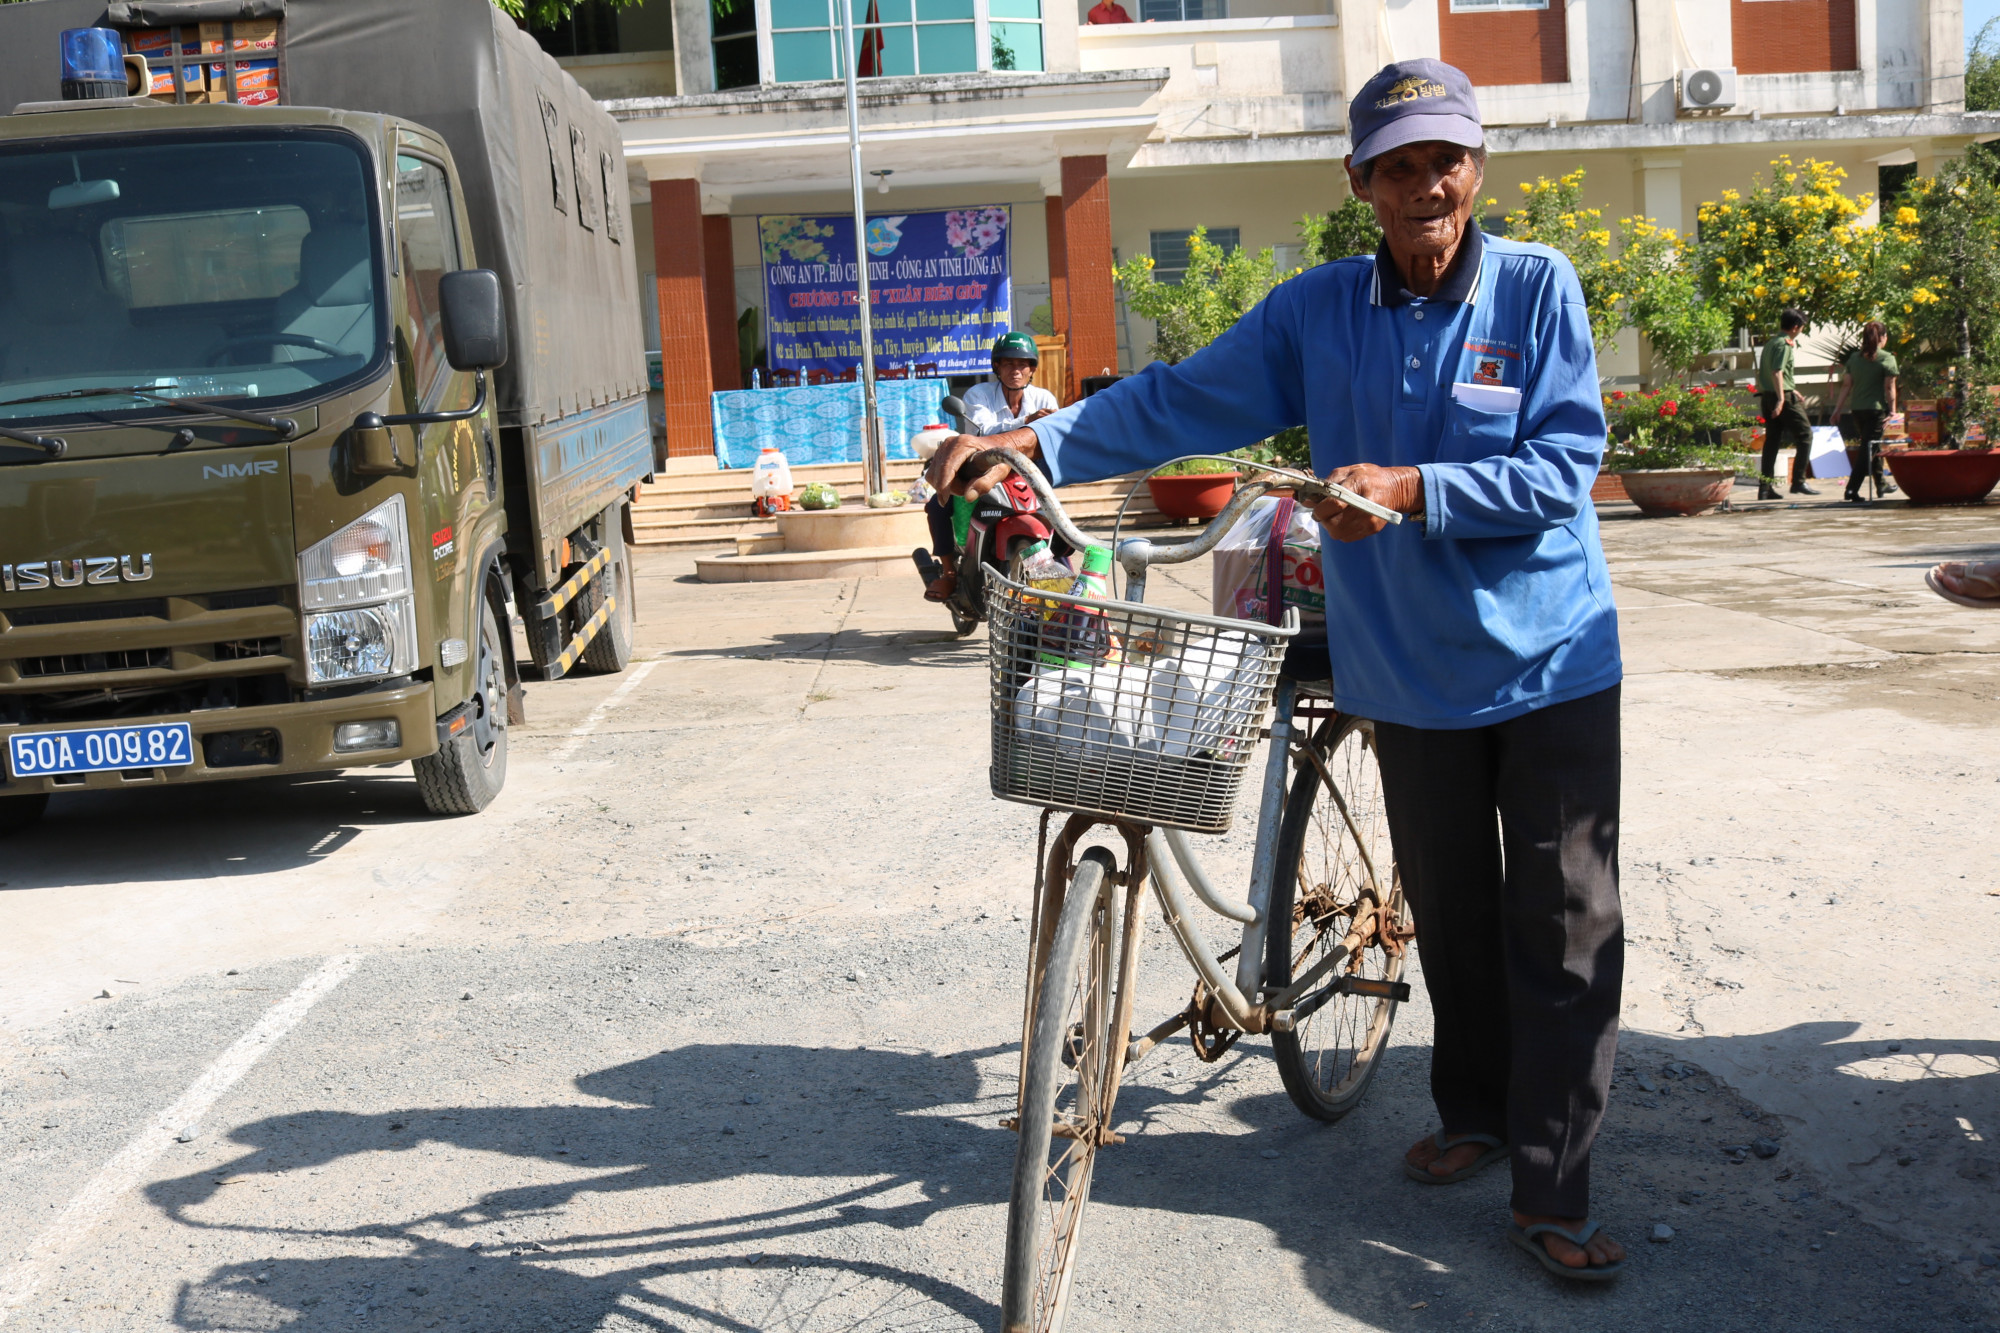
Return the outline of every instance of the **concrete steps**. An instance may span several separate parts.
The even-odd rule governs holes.
[[[686,549],[738,546],[777,536],[774,521],[750,515],[750,471],[742,469],[666,473],[642,489],[632,513],[636,544],[655,548]],[[1058,492],[1066,512],[1086,527],[1108,525],[1131,486],[1130,479],[1114,479],[1061,488]],[[791,470],[797,489],[811,482],[831,483],[846,501],[863,500],[863,477],[860,463],[800,466]],[[1143,488],[1126,511],[1127,527],[1155,527],[1172,522],[1160,515]],[[891,488],[908,490],[921,473],[921,464],[914,460],[890,461],[886,474]]]

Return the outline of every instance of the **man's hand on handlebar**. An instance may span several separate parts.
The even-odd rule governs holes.
[[[995,462],[983,469],[978,466],[979,456],[999,448],[1011,448],[1031,459],[1038,458],[1038,444],[1034,432],[1025,428],[987,436],[957,435],[938,448],[926,469],[925,478],[932,488],[942,494],[962,495],[969,499],[976,499],[1003,481],[1010,469],[1005,463]]]
[[[1327,476],[1326,480],[1399,513],[1416,514],[1423,509],[1424,491],[1421,473],[1416,467],[1380,467],[1369,463],[1338,468]],[[1333,537],[1343,542],[1357,541],[1380,532],[1387,524],[1385,520],[1350,506],[1338,499],[1329,497],[1314,508],[1314,518],[1326,527]]]

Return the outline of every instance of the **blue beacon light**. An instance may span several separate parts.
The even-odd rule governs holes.
[[[61,89],[64,100],[81,100],[125,97],[128,90],[125,62],[119,32],[108,28],[82,28],[61,31],[60,40],[62,67]]]

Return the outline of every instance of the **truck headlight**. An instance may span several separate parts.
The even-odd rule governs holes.
[[[309,681],[318,685],[402,674],[415,668],[416,645],[405,506],[402,495],[396,495],[302,553],[299,558]]]

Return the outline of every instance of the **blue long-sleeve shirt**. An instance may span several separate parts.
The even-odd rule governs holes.
[[[1151,466],[1179,454],[1228,452],[1300,423],[1308,427],[1315,473],[1359,463],[1420,468],[1425,515],[1355,543],[1322,542],[1335,699],[1344,711],[1383,721],[1445,730],[1485,725],[1608,688],[1622,678],[1615,609],[1589,493],[1604,450],[1605,432],[1592,337],[1579,283],[1568,260],[1546,247],[1468,234],[1469,251],[1431,299],[1408,294],[1387,255],[1326,263],[1282,284],[1209,347],[1175,366],[1160,363],[1032,426],[1056,484],[1093,480]],[[1455,393],[1490,406],[1517,390],[1519,411],[1482,410]]]

